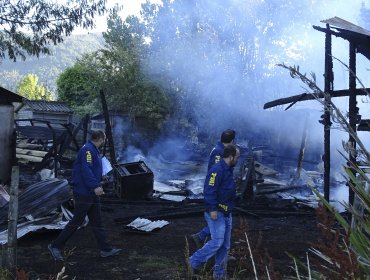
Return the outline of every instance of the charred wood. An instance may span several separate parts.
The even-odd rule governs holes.
[[[323,94],[309,93],[301,93],[303,94],[296,95],[289,97],[278,99],[268,102],[264,104],[264,109],[267,109],[281,105],[285,105],[290,103],[294,103],[302,101],[313,100],[319,98],[321,99],[325,97]],[[331,92],[331,97],[346,97],[350,96],[349,90],[335,90]],[[364,89],[356,89],[355,91],[355,95],[362,96],[368,95],[367,94]],[[370,88],[366,88],[366,91],[370,91]]]

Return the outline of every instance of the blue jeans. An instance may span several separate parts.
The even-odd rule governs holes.
[[[190,264],[194,270],[195,269],[199,268],[202,264],[206,263],[211,257],[215,256],[215,264],[213,276],[216,278],[221,278],[226,276],[226,272],[227,258],[230,247],[231,234],[232,226],[232,218],[231,213],[229,216],[225,216],[222,212],[218,211],[217,219],[215,220],[211,219],[210,215],[207,211],[203,214],[207,222],[211,235],[211,239],[201,248],[194,253],[189,259]]]
[[[211,236],[210,235],[210,231],[208,226],[205,227],[199,232],[197,234],[200,239],[200,240],[205,241],[207,237]]]

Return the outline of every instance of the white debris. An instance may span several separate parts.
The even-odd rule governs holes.
[[[106,176],[112,169],[112,168],[111,164],[108,159],[104,156],[103,158],[102,156],[102,176]]]
[[[135,228],[135,229],[147,232],[149,232],[155,229],[164,227],[165,226],[169,224],[169,222],[163,220],[151,221],[147,219],[142,218],[138,217],[140,218],[136,218],[134,221],[127,225],[129,227]]]
[[[180,186],[186,185],[185,184],[185,180],[169,180],[168,182],[175,185]]]
[[[34,232],[39,230],[43,228],[51,230],[52,229],[63,229],[68,222],[69,221],[61,221],[51,224],[30,224],[30,222],[26,222],[17,226],[17,238],[20,238],[30,232]],[[3,230],[5,231],[0,232],[0,244],[3,245],[7,243],[8,241],[8,230]],[[43,219],[38,219],[41,220]]]
[[[42,181],[49,179],[51,179],[55,178],[54,170],[48,169],[45,168],[38,172],[38,174],[39,174]]]
[[[172,186],[156,181],[154,181],[154,184],[153,189],[156,191],[163,193],[174,191],[179,191],[180,189],[174,186]]]
[[[160,198],[166,200],[178,202],[180,202],[186,199],[186,197],[185,196],[175,195],[163,194],[165,195],[161,195]]]

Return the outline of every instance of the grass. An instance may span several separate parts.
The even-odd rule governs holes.
[[[162,256],[150,255],[142,255],[136,254],[138,253],[134,251],[129,257],[129,260],[132,261],[136,262],[138,267],[139,268],[147,270],[153,270],[160,271],[158,270],[169,271],[177,271],[181,264],[177,263],[173,258],[167,258]]]

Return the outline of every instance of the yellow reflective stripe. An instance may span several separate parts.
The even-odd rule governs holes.
[[[223,209],[224,211],[228,211],[228,206],[223,204],[219,204],[219,207]]]
[[[215,163],[218,163],[220,161],[221,157],[222,156],[217,155],[215,158]]]
[[[210,186],[214,186],[215,185],[215,181],[216,179],[217,173],[212,173],[210,179],[209,180],[209,184]]]
[[[92,156],[90,151],[86,151],[86,161],[91,163],[92,161]]]

